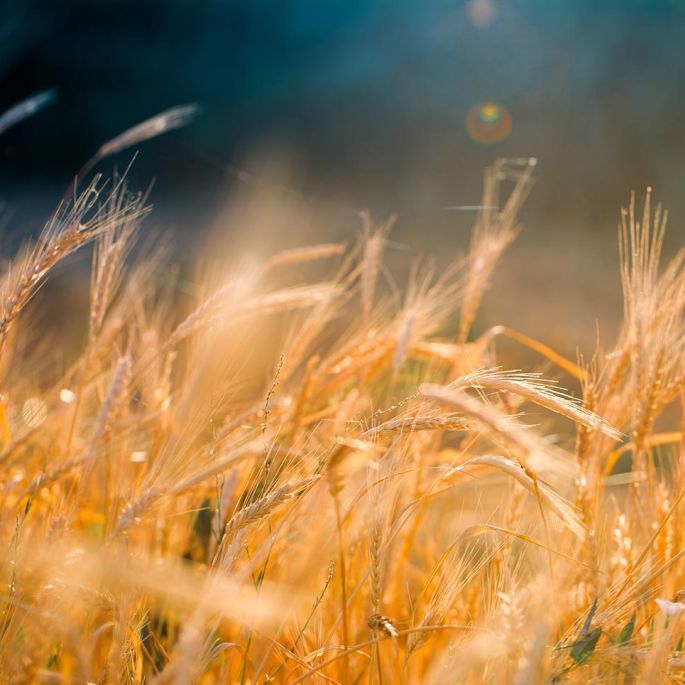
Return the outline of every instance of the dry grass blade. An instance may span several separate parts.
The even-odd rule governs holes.
[[[505,326],[498,325],[490,329],[480,336],[480,341],[487,341],[497,336],[506,336],[535,351],[552,362],[573,377],[580,380],[583,378],[582,368],[554,350],[547,345],[524,334]]]
[[[312,246],[285,250],[271,257],[265,264],[265,268],[270,268],[278,266],[295,265],[307,262],[321,260],[340,255],[344,253],[345,249],[345,245],[338,243],[327,243]]]
[[[179,128],[188,125],[201,109],[195,104],[187,104],[168,109],[128,129],[102,145],[94,156],[84,165],[77,177],[82,178],[99,162],[105,158],[135,146],[150,139]]]
[[[36,94],[16,104],[0,115],[0,135],[25,119],[32,116],[51,104],[54,100],[56,96],[56,89],[50,89]]]

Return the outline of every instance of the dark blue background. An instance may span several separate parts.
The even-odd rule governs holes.
[[[61,187],[102,142],[157,111],[186,102],[200,102],[205,110],[191,128],[143,145],[136,167],[137,179],[157,178],[157,202],[195,198],[208,208],[230,179],[226,167],[248,168],[255,150],[278,151],[296,171],[291,182],[312,197],[324,195],[345,206],[369,207],[383,213],[396,209],[406,220],[443,222],[441,206],[478,200],[481,169],[497,156],[537,156],[540,162],[539,181],[531,204],[532,220],[549,225],[610,226],[613,238],[618,206],[632,189],[651,184],[673,210],[685,211],[683,158],[685,150],[685,3],[679,0],[512,0],[496,2],[497,14],[490,26],[480,29],[467,20],[464,3],[435,0],[357,2],[353,0],[235,1],[222,0],[54,1],[9,0],[1,8],[0,108],[42,89],[57,86],[58,103],[0,138],[0,170],[9,199],[38,186]],[[485,147],[467,138],[464,115],[475,103],[492,100],[510,109],[513,131],[505,142]]]

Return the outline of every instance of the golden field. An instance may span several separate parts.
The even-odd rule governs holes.
[[[384,261],[393,221],[363,215],[354,240],[296,246],[230,273],[209,274],[188,300],[162,247],[133,250],[147,208],[145,195],[130,193],[123,178],[96,179],[61,205],[36,243],[16,255],[3,272],[0,321],[0,441],[3,546],[0,678],[7,683],[427,683],[659,683],[685,680],[685,535],[682,503],[685,485],[682,415],[685,392],[685,251],[663,265],[660,255],[667,214],[650,198],[631,199],[620,218],[619,242],[625,317],[616,340],[571,358],[509,326],[473,328],[496,265],[519,231],[517,215],[532,185],[534,165],[530,160],[502,160],[485,172],[482,202],[468,252],[438,271],[428,257],[415,260],[405,278],[395,278]],[[82,349],[75,355],[58,334],[46,334],[32,298],[64,260],[80,249],[92,250],[92,273]],[[503,368],[497,349],[520,345],[538,360],[530,371]]]

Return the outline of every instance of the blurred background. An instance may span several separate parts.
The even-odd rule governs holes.
[[[445,208],[479,204],[483,169],[499,157],[537,157],[536,184],[521,217],[524,230],[499,269],[477,328],[499,322],[525,331],[571,354],[594,343],[596,318],[609,336],[621,313],[616,242],[619,208],[648,185],[671,212],[668,250],[682,243],[685,212],[685,3],[680,0],[367,0],[240,0],[5,0],[0,7],[0,111],[42,90],[55,88],[56,98],[47,108],[0,135],[0,199],[4,206],[3,249],[22,237],[36,234],[79,168],[104,142],[137,123],[171,106],[198,102],[202,112],[186,127],[142,144],[131,175],[133,187],[145,188],[153,178],[151,229],[171,230],[179,256],[219,238],[260,256],[300,243],[354,237],[361,227],[356,212],[367,207],[379,221],[395,211],[399,216],[389,249],[389,259],[406,265],[419,252],[445,260],[466,247],[475,212]],[[127,166],[132,150],[102,164],[102,171]],[[254,216],[276,223],[263,231]]]

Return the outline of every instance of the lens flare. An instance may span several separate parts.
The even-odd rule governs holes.
[[[504,140],[509,134],[511,130],[511,115],[505,108],[497,104],[490,102],[477,105],[470,110],[466,119],[466,128],[471,138],[477,142],[484,144],[493,144]]]

